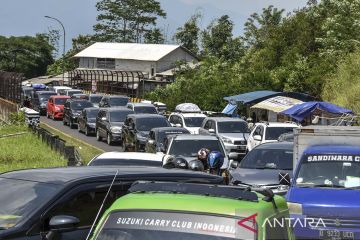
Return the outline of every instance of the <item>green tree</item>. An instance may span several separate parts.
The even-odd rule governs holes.
[[[97,17],[98,24],[94,25],[94,30],[98,38],[104,41],[121,42],[142,42],[145,33],[151,30],[156,24],[158,17],[166,17],[166,14],[161,7],[159,2],[155,0],[101,0],[96,5],[97,10],[101,13]]]
[[[32,77],[44,75],[49,64],[53,63],[52,53],[54,49],[52,45],[49,44],[47,35],[42,34],[38,34],[34,37],[30,36],[16,37],[8,37],[0,36],[0,69],[7,71],[19,72],[24,73],[26,77],[30,78]]]
[[[184,26],[178,28],[174,36],[174,39],[180,44],[184,47],[191,51],[192,53],[197,54],[198,54],[199,50],[199,39],[200,29],[198,26],[198,22],[200,18],[201,20],[202,15],[198,13],[192,16],[191,16],[189,20],[185,22]]]
[[[163,34],[159,28],[154,28],[154,29],[147,31],[144,35],[144,43],[153,44],[163,44],[165,41],[164,35]]]

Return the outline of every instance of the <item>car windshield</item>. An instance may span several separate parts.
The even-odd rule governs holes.
[[[186,157],[196,157],[199,150],[203,148],[209,149],[211,151],[219,151],[223,153],[224,155],[224,152],[221,144],[219,140],[197,140],[191,139],[193,140],[174,140],[171,145],[169,152],[170,155]]]
[[[138,159],[98,159],[93,161],[88,165],[93,166],[107,166],[111,165],[116,166],[145,166],[160,167],[162,166],[162,162],[160,161],[144,160]]]
[[[295,127],[267,127],[266,130],[266,134],[265,136],[266,140],[278,140],[279,136],[285,133],[292,133],[294,128]]]
[[[203,121],[206,118],[204,117],[185,117],[184,120],[185,122],[185,126],[188,127],[199,127],[201,126]]]
[[[140,113],[149,114],[157,114],[156,108],[151,106],[136,106],[138,107],[134,107],[134,112],[137,114],[142,114]]]
[[[118,98],[111,98],[109,99],[111,107],[112,106],[126,106],[128,102],[128,98],[126,97],[120,97]]]
[[[133,112],[129,111],[116,111],[114,112],[110,112],[110,122],[124,122],[127,116]]]
[[[234,121],[235,122],[228,121],[224,121],[226,122],[218,122],[218,132],[221,133],[247,133],[250,131],[246,122]]]
[[[172,212],[168,213],[164,212],[143,212],[113,212],[108,218],[95,238],[97,240],[147,240],[170,240],[219,240],[242,239],[255,239],[255,233],[237,225],[238,219],[219,216],[213,216],[201,214],[176,213]]]
[[[240,164],[240,168],[261,169],[272,169],[293,170],[293,149],[267,149],[255,148],[246,155]]]
[[[67,92],[69,93],[66,95],[71,96],[75,94],[82,94],[82,91],[80,90],[72,90]]]
[[[13,227],[17,225],[22,219],[30,217],[33,212],[52,198],[57,191],[59,187],[57,185],[51,184],[40,183],[31,181],[26,181],[11,179],[0,178],[0,190],[1,188],[0,201],[1,205],[0,210],[0,230],[4,229],[8,229]]]
[[[41,93],[43,94],[39,94],[39,101],[42,102],[47,102],[50,97],[56,95],[56,93]]]
[[[164,118],[153,118],[149,117],[147,118],[140,118],[136,120],[136,129],[140,131],[149,131],[153,128],[162,127],[169,127],[169,125],[168,121]]]
[[[88,101],[73,101],[75,102],[71,102],[71,109],[76,110],[83,110],[85,108],[93,107],[93,104]]]
[[[55,100],[54,101],[56,105],[64,105],[67,99],[68,98],[55,98]]]
[[[101,100],[103,96],[90,96],[90,102],[93,103],[98,104]]]
[[[96,118],[98,114],[99,110],[100,109],[94,109],[90,110],[87,110],[87,118],[90,119]]]
[[[26,96],[31,97],[31,95],[33,91],[33,89],[23,89],[23,94]]]
[[[185,129],[183,130],[166,131],[161,132],[159,131],[157,135],[157,142],[163,144],[164,144],[167,137],[167,136],[172,135],[186,134],[190,134],[190,132]]]
[[[346,155],[305,155],[302,160],[296,179],[296,185],[300,187],[318,187],[341,188],[360,188],[360,156]]]

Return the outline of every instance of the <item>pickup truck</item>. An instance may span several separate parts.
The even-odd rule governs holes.
[[[290,188],[286,196],[291,216],[295,223],[293,225],[296,238],[303,239],[360,239],[360,133],[360,127],[350,127],[312,126],[295,130],[294,139],[294,155],[293,164],[296,165],[293,178],[290,182],[288,175],[280,175],[281,179],[280,184],[290,183]]]

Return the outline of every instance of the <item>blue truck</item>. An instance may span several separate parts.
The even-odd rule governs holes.
[[[336,240],[345,239],[347,240],[360,239],[360,127],[312,127],[302,128],[295,131],[294,142],[294,164],[296,164],[294,172],[294,176],[291,182],[289,190],[286,196],[291,217],[288,222],[292,225],[296,239],[327,239]],[[283,175],[281,180],[286,183],[288,177]]]

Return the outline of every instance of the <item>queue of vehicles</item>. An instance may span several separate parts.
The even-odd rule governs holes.
[[[107,95],[100,105],[96,118],[104,122],[111,122],[109,112],[116,111],[113,105],[122,104],[117,111],[129,111],[128,115],[120,120],[116,130],[120,135],[121,148],[125,153],[105,153],[94,158],[90,163],[88,168],[98,166],[110,166],[114,169],[122,169],[129,165],[144,167],[149,171],[154,171],[153,179],[146,177],[137,179],[153,182],[139,182],[127,188],[129,195],[120,194],[109,204],[100,221],[92,217],[97,226],[90,234],[93,239],[235,239],[360,239],[360,206],[358,200],[360,196],[360,129],[356,127],[301,127],[294,123],[258,123],[251,129],[245,128],[246,122],[240,119],[200,116],[201,112],[173,112],[168,119],[161,115],[134,111],[138,107],[152,107],[148,104],[125,103],[123,97],[113,99]],[[229,171],[230,188],[203,184],[208,180],[188,178],[179,181],[184,183],[170,183],[154,173],[167,161],[167,156],[184,159],[189,162],[197,157],[198,150],[204,148],[222,153],[224,160],[221,169]],[[61,239],[74,239],[67,237],[67,233],[79,230],[80,218],[73,213],[49,221],[44,233],[45,239],[56,239],[52,234],[63,234]],[[91,118],[87,115],[95,107],[83,109],[77,121],[79,130],[89,134]],[[185,117],[203,118],[197,129],[191,128]],[[9,213],[4,224],[5,233],[12,228],[10,222],[18,215]],[[109,126],[110,132],[102,131],[100,138],[107,139],[113,129]],[[98,121],[96,119],[92,133],[97,133]],[[169,169],[171,175],[180,170]],[[98,115],[102,111],[106,112],[105,117]],[[84,234],[75,239],[85,239]],[[11,237],[3,239],[23,239]],[[150,153],[140,153],[136,151],[145,151]],[[110,145],[115,140],[110,138]],[[0,237],[2,232],[0,223]]]

